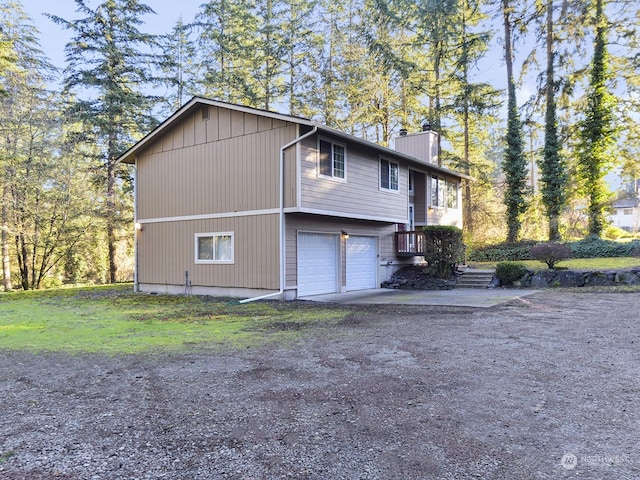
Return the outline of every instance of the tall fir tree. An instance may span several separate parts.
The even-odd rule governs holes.
[[[86,228],[91,222],[86,214],[91,211],[91,191],[82,160],[78,156],[67,155],[63,144],[65,120],[59,94],[49,91],[47,84],[54,76],[54,69],[41,50],[38,37],[39,33],[19,2],[12,1],[0,4],[0,25],[3,32],[11,42],[14,61],[12,68],[4,70],[1,83],[7,95],[0,97],[0,167],[3,184],[2,212],[3,270],[6,290],[11,289],[11,271],[15,265],[21,289],[37,289],[44,285],[45,280],[60,264],[68,251],[72,251],[85,235]],[[7,238],[9,232],[13,245],[11,249]]]
[[[430,61],[426,77],[428,84],[429,99],[428,120],[432,128],[441,134],[437,137],[438,151],[438,157],[440,162],[442,147],[442,135],[446,135],[443,119],[443,97],[447,95],[445,91],[449,83],[449,75],[451,64],[452,43],[455,36],[456,19],[461,6],[457,0],[428,0],[419,4],[418,13],[418,38],[427,45],[427,54]]]
[[[21,187],[21,179],[17,176],[24,171],[23,164],[28,157],[28,147],[30,128],[35,126],[31,122],[37,114],[30,115],[28,105],[39,108],[45,94],[44,83],[47,75],[52,75],[53,69],[42,52],[37,38],[38,32],[19,1],[10,0],[0,2],[0,61],[2,65],[0,72],[0,167],[2,194],[0,216],[3,286],[5,290],[12,290],[11,241],[19,237],[21,232],[17,232],[15,226],[15,214],[17,209],[26,208],[22,205],[14,205],[14,192]],[[24,270],[20,267],[19,272],[22,276]]]
[[[285,0],[285,14],[288,19],[283,25],[283,44],[286,67],[285,82],[285,96],[287,100],[289,114],[311,118],[317,113],[317,105],[314,105],[314,93],[318,88],[318,79],[316,73],[319,69],[319,62],[316,53],[321,50],[323,41],[322,36],[315,32],[318,24],[317,15],[318,0]]]
[[[201,82],[205,95],[223,101],[258,107],[261,101],[256,85],[255,72],[256,56],[254,52],[257,47],[258,29],[259,20],[252,9],[251,1],[243,0],[211,0],[201,6],[201,12],[197,15],[194,25],[199,31],[198,41]]]
[[[527,183],[527,160],[524,153],[523,130],[517,106],[516,90],[513,69],[513,42],[512,38],[514,25],[513,7],[509,0],[502,0],[502,9],[505,38],[504,37],[505,60],[507,75],[507,89],[508,99],[506,145],[502,167],[505,178],[506,187],[504,194],[504,202],[506,206],[507,226],[507,242],[514,242],[518,240],[521,227],[521,216],[526,211],[528,190]]]
[[[134,140],[155,126],[156,122],[151,115],[156,99],[143,91],[154,79],[153,72],[149,65],[156,60],[153,50],[156,45],[156,38],[139,30],[145,15],[154,13],[150,7],[136,0],[106,0],[94,8],[89,7],[84,0],[75,0],[78,12],[85,16],[75,20],[67,20],[54,15],[49,18],[75,34],[66,47],[67,65],[65,72],[64,87],[66,92],[76,93],[79,99],[74,109],[85,125],[87,133],[92,132],[102,149],[100,154],[103,165],[100,180],[104,187],[105,201],[104,218],[107,238],[109,271],[108,280],[113,283],[117,280],[116,246],[118,230],[125,225],[119,212],[118,203],[119,178],[126,178],[129,172],[115,161]]]
[[[197,57],[195,46],[191,38],[191,25],[186,25],[180,17],[170,32],[159,39],[160,48],[162,52],[159,64],[161,75],[157,82],[167,87],[167,93],[163,96],[164,106],[163,113],[168,114],[180,108],[186,100],[197,93],[196,89],[197,69],[196,61]]]
[[[453,72],[451,76],[450,87],[451,96],[445,105],[445,113],[452,115],[456,125],[449,129],[450,140],[461,131],[462,143],[461,155],[454,154],[455,161],[452,166],[473,177],[486,176],[487,163],[477,158],[472,158],[471,152],[475,149],[475,156],[482,156],[473,145],[478,143],[477,138],[479,134],[477,126],[495,121],[494,113],[500,103],[498,91],[485,82],[474,82],[473,73],[478,61],[486,53],[491,36],[489,32],[478,28],[487,17],[482,11],[482,2],[475,0],[461,0],[457,12],[455,27],[455,41],[452,50]],[[473,182],[465,181],[463,192],[463,225],[468,239],[473,239],[475,221],[473,193],[479,193]],[[488,184],[477,183],[486,189]],[[485,196],[480,194],[479,200]]]
[[[609,89],[611,77],[607,47],[608,30],[607,19],[605,12],[605,0],[595,0],[595,36],[593,56],[591,64],[586,106],[583,119],[579,125],[578,168],[583,194],[587,196],[588,230],[591,236],[600,237],[606,223],[606,210],[609,193],[605,178],[606,173],[611,169],[613,163],[612,148],[616,143],[615,106],[615,99]]]

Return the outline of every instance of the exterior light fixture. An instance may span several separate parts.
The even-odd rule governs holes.
[[[142,231],[142,224],[137,222],[135,224],[135,230],[138,231]]]
[[[345,240],[349,238],[349,235],[347,231],[343,230],[341,230],[341,233],[343,237]]]

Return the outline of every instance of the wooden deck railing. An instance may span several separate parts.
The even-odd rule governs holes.
[[[397,256],[402,257],[420,256],[424,254],[424,232],[420,231],[403,231],[401,232],[396,232],[396,252]]]

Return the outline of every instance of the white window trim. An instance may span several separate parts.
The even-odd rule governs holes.
[[[235,255],[235,251],[234,232],[207,232],[205,233],[196,233],[194,236],[194,256],[196,264],[234,264]],[[231,236],[231,259],[225,260],[216,260],[214,259],[208,260],[198,259],[198,242],[199,238],[206,237],[220,237],[223,236]]]
[[[380,190],[385,192],[396,193],[400,193],[400,164],[397,162],[380,156],[378,166],[378,174],[379,178],[378,185]],[[389,163],[389,166],[394,163],[397,167],[397,181],[398,187],[397,189],[387,188],[382,186],[381,165],[382,161],[385,161]],[[389,180],[390,182],[391,177],[390,175]]]
[[[347,172],[348,156],[347,147],[345,143],[339,142],[327,137],[318,136],[317,145],[317,175],[319,178],[328,179],[339,182],[347,182]],[[331,167],[332,175],[325,175],[321,173],[320,156],[320,140],[330,143],[332,146],[335,145],[341,146],[344,150],[344,178],[340,177],[333,176],[333,147],[332,150]]]

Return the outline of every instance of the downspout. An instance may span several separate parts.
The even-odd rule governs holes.
[[[305,139],[310,136],[314,135],[319,128],[315,125],[312,130],[303,135],[280,147],[279,166],[279,179],[280,183],[279,192],[279,227],[280,231],[279,236],[280,261],[279,270],[279,283],[280,287],[278,292],[241,300],[238,303],[245,303],[277,296],[283,296],[285,285],[285,238],[284,193],[284,158],[285,150]]]
[[[138,268],[138,238],[140,227],[138,223],[137,208],[137,189],[137,156],[133,165],[134,177],[134,183],[133,187],[134,191],[134,293],[139,293]]]

